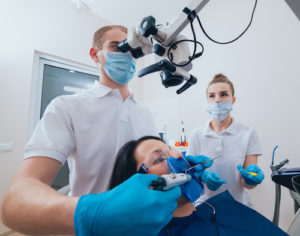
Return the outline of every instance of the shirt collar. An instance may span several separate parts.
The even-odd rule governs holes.
[[[237,127],[237,123],[236,123],[235,119],[232,118],[232,122],[228,128],[220,133],[221,134],[226,134],[224,133],[231,134],[236,134],[238,131]],[[204,135],[207,136],[215,136],[216,134],[210,127],[210,121],[206,122],[206,123],[204,127]]]
[[[207,121],[204,127],[204,135],[207,136],[213,136],[217,134],[215,132],[211,130],[210,125],[210,121]]]
[[[224,129],[223,133],[233,134],[236,134],[238,132],[237,125],[237,121],[236,123],[235,119],[232,118],[232,122],[229,127],[225,130]]]
[[[98,81],[96,80],[91,88],[89,89],[91,94],[96,97],[99,98],[106,96],[107,94],[111,94],[122,97],[118,89],[113,89],[102,84]],[[127,99],[131,99],[136,102],[136,99],[135,99],[133,94],[131,90],[129,90],[130,92],[130,94]]]

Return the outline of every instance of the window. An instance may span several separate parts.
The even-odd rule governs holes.
[[[77,71],[56,66],[47,63],[47,60],[44,64],[43,73],[43,81],[42,88],[41,103],[40,118],[41,118],[47,106],[51,101],[53,99],[58,96],[63,95],[70,95],[80,91],[84,89],[88,89],[93,85],[95,80],[98,80],[99,77],[97,75],[89,74]]]
[[[32,82],[31,105],[29,124],[29,137],[30,137],[36,125],[42,116],[49,103],[56,97],[62,95],[68,95],[73,94],[82,90],[87,89],[93,85],[95,80],[99,80],[98,69],[88,66],[74,63],[67,60],[64,60],[36,52],[35,57],[33,78]],[[67,163],[65,163],[57,175],[51,186],[58,189],[68,184],[69,178],[69,171]]]

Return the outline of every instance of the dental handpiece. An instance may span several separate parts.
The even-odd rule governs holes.
[[[191,176],[189,174],[179,173],[177,174],[168,174],[160,176],[158,179],[152,181],[150,185],[151,186],[152,186],[154,190],[159,190],[164,191],[172,188],[178,185],[184,184],[185,183],[191,180]]]

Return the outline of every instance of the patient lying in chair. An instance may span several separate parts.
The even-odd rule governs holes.
[[[263,216],[254,210],[234,200],[230,193],[226,191],[211,198],[197,206],[194,204],[184,195],[177,201],[178,205],[177,209],[173,212],[173,218],[169,224],[164,227],[159,234],[160,236],[181,235],[185,236],[202,235],[208,236],[212,235],[217,236],[247,236],[251,235],[260,236],[265,236],[270,235],[275,236],[288,235]],[[142,170],[143,173],[161,175],[171,173],[168,162],[169,157],[178,158],[182,158],[182,154],[171,148],[158,137],[150,136],[145,136],[138,140],[134,140],[127,143],[120,149],[118,153],[110,182],[110,189],[118,185],[142,169],[146,166],[146,170]],[[200,181],[196,187],[194,182],[194,186],[200,197],[202,186]]]

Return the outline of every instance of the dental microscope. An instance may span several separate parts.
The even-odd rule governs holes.
[[[197,82],[197,78],[188,72],[192,67],[191,62],[202,55],[203,51],[203,47],[201,43],[196,40],[196,36],[193,27],[193,21],[196,17],[198,12],[207,4],[209,0],[193,0],[183,11],[173,24],[165,26],[157,25],[154,16],[144,17],[138,27],[134,28],[126,40],[119,43],[118,47],[121,52],[126,52],[130,51],[134,58],[139,58],[145,55],[153,53],[162,58],[160,61],[141,70],[138,74],[139,77],[155,72],[161,71],[160,75],[162,83],[166,88],[179,85],[185,81],[184,85],[177,90],[177,94],[180,94]],[[194,36],[194,40],[189,40],[179,33],[189,24],[191,25]],[[189,42],[194,42],[194,51],[192,55],[189,55]],[[196,52],[197,45],[200,45],[202,49],[200,52]]]
[[[134,58],[139,58],[152,53],[156,54],[158,58],[162,58],[156,63],[144,68],[138,72],[138,78],[154,72],[160,72],[161,83],[167,88],[172,86],[176,86],[184,83],[175,93],[180,94],[192,86],[197,83],[197,78],[188,72],[192,69],[192,61],[203,55],[204,48],[201,42],[197,41],[196,35],[193,24],[196,19],[203,32],[208,39],[219,44],[228,44],[233,42],[240,38],[248,29],[251,25],[257,2],[257,0],[255,2],[250,22],[243,32],[239,36],[232,40],[227,42],[219,42],[213,39],[206,33],[198,16],[198,13],[205,7],[209,0],[192,0],[188,6],[184,8],[178,18],[171,24],[162,25],[156,23],[156,19],[152,16],[144,17],[137,27],[133,27],[131,31],[128,34],[128,38],[118,44],[118,49],[122,52],[130,52]],[[193,35],[193,39],[187,39],[181,32],[189,23]],[[189,44],[193,43],[193,51],[190,56]]]

